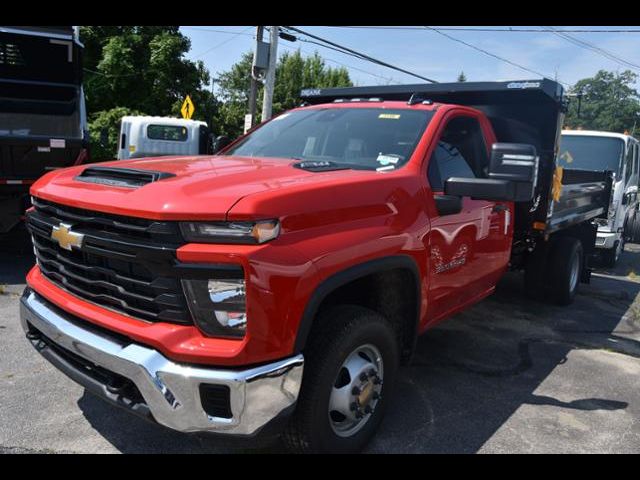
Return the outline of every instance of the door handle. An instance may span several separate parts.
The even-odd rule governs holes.
[[[493,206],[492,211],[493,212],[497,212],[508,211],[509,209],[507,205],[501,204],[497,204]]]

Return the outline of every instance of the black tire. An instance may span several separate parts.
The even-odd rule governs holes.
[[[300,453],[352,453],[360,451],[374,435],[381,421],[392,393],[399,362],[399,347],[396,333],[384,317],[373,311],[358,306],[342,305],[327,310],[316,319],[307,346],[304,351],[305,363],[301,390],[295,411],[283,435],[284,444],[292,451]],[[329,417],[329,401],[332,390],[344,361],[357,348],[366,344],[374,345],[380,352],[383,361],[384,373],[381,396],[364,426],[350,437],[344,437],[337,435],[331,425]]]
[[[636,243],[640,243],[640,216],[636,213],[631,224],[631,229],[630,227],[631,232],[629,236],[631,242]]]
[[[551,297],[554,302],[559,305],[568,305],[573,302],[580,280],[584,263],[583,248],[581,243],[578,239],[571,237],[560,237],[555,240],[551,246],[547,271],[549,282],[551,289]],[[572,274],[575,262],[577,262],[577,281],[572,281]]]
[[[623,242],[624,247],[624,242],[622,238],[620,241],[616,241],[611,249],[601,250],[601,256],[604,266],[608,268],[614,268],[619,258],[617,255],[617,251],[619,242]]]
[[[625,219],[623,226],[623,231],[622,236],[625,242],[633,241],[633,227],[636,221],[635,218],[636,218],[635,211],[629,211]]]

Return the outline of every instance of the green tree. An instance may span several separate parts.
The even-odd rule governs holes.
[[[620,132],[629,131],[640,127],[640,103],[638,93],[634,87],[639,75],[627,70],[621,73],[617,73],[601,70],[593,77],[580,80],[570,89],[571,99],[565,122],[566,127]]]
[[[240,60],[232,66],[229,70],[218,74],[218,79],[217,84],[219,88],[218,99],[220,103],[218,106],[217,115],[214,121],[213,129],[217,134],[226,135],[233,138],[243,133],[244,117],[248,109],[248,102],[250,87],[250,74],[253,58],[253,52],[248,52],[243,54]],[[257,111],[260,112],[260,101],[262,97],[261,88],[258,95],[259,102]]]
[[[457,78],[457,82],[466,82],[467,80],[467,78],[463,71],[461,71]]]
[[[120,107],[133,111],[144,112],[149,115],[168,116],[179,116],[180,106],[186,95],[190,95],[196,107],[194,118],[210,122],[219,106],[207,86],[210,82],[210,77],[202,62],[196,62],[186,59],[185,54],[190,50],[190,40],[179,32],[179,26],[82,26],[80,34],[85,47],[83,64],[85,68],[84,86],[88,113],[91,121],[104,117],[99,114],[105,111],[105,116],[111,118]],[[95,152],[105,153],[101,146],[92,144],[92,157],[97,158]],[[115,144],[107,150],[115,150]]]
[[[346,69],[327,67],[321,56],[317,53],[308,57],[302,57],[300,51],[282,53],[279,58],[276,68],[276,81],[274,91],[273,114],[275,115],[285,110],[293,108],[300,104],[299,92],[304,88],[323,88],[352,86],[353,84]],[[234,137],[243,133],[244,117],[247,112],[250,86],[250,72],[253,56],[252,52],[247,52],[229,70],[218,75],[219,99],[216,121],[214,127],[216,132]],[[263,89],[260,84],[258,92],[258,115],[261,110]]]
[[[92,160],[96,161],[116,159],[117,154],[117,149],[121,117],[129,115],[145,115],[142,112],[124,107],[117,107],[112,109],[100,111],[89,116],[89,132],[90,136]],[[108,144],[102,144],[102,133],[104,129],[107,133]]]

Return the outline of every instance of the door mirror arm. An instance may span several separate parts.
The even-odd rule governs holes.
[[[434,197],[436,208],[440,216],[452,215],[460,213],[462,210],[462,197],[455,195],[447,195],[435,194]]]

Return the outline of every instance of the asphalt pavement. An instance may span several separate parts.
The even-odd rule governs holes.
[[[531,301],[523,296],[521,276],[509,273],[493,296],[436,327],[420,339],[413,363],[401,370],[396,397],[377,435],[365,451],[373,453],[636,453],[640,452],[640,325],[640,245],[629,244],[616,269],[595,274],[590,285],[582,285],[575,303],[569,307],[557,307]],[[34,262],[28,237],[20,232],[0,240],[0,453],[147,453],[282,452],[279,442],[256,449],[251,445],[222,439],[211,440],[177,433],[143,420],[111,406],[87,392],[41,358],[24,337],[18,321],[18,298],[24,287],[24,276]]]

